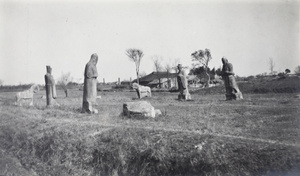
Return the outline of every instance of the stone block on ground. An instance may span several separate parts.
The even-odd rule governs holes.
[[[123,113],[125,116],[136,115],[134,114],[141,115],[142,115],[146,117],[150,117],[154,118],[162,113],[161,112],[159,109],[155,109],[149,102],[145,101],[138,101],[136,102],[125,102],[123,105]]]

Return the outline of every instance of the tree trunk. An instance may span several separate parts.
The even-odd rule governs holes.
[[[206,72],[208,71],[205,71],[206,77],[207,75],[207,80],[205,84],[205,87],[209,87],[210,77],[210,75]]]
[[[139,76],[138,72],[136,72],[137,76],[137,82],[139,85]]]
[[[161,86],[161,79],[159,79],[159,88],[163,88]]]
[[[169,90],[170,88],[170,84],[169,71],[167,71],[167,84]]]
[[[159,74],[157,70],[156,74],[157,72],[157,78],[159,83],[157,84],[159,84],[158,87],[161,88],[161,79],[159,78]]]
[[[66,97],[68,97],[68,90],[66,89],[64,90]]]

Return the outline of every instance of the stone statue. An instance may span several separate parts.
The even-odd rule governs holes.
[[[184,70],[183,69],[181,64],[178,64],[178,74],[177,79],[179,92],[178,99],[181,100],[190,100],[191,98],[191,96],[188,89],[188,81],[187,76]]]
[[[38,85],[36,84],[35,84],[31,86],[30,89],[20,92],[19,91],[16,95],[16,103],[14,104],[21,106],[22,106],[23,102],[28,102],[29,106],[33,106],[33,98],[34,94],[38,92],[40,90]]]
[[[223,66],[222,69],[222,77],[224,81],[226,92],[226,100],[236,100],[243,99],[242,93],[241,93],[235,80],[233,69],[233,68],[232,64],[228,62],[228,61],[224,56],[222,59]]]
[[[51,76],[52,70],[53,69],[49,66],[46,66],[47,73],[45,75],[45,82],[46,94],[47,106],[58,105],[56,101],[55,100],[57,96],[56,95],[56,87],[54,79],[52,75]]]
[[[150,87],[146,86],[143,86],[136,83],[133,83],[132,88],[135,89],[136,89],[137,94],[139,98],[140,99],[144,97],[151,97],[151,91]]]
[[[95,53],[91,55],[90,61],[86,64],[84,72],[84,81],[83,96],[82,113],[86,113],[84,112],[91,113],[98,113],[98,110],[92,107],[96,104],[97,92],[97,79],[98,75],[96,65],[98,61],[98,55]]]

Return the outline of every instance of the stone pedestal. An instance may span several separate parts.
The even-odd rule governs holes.
[[[178,96],[178,100],[191,100],[191,96],[188,92],[186,95],[179,94]]]

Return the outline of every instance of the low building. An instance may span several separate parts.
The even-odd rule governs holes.
[[[148,86],[152,88],[159,88],[157,87],[166,88],[177,87],[177,73],[161,72],[153,72],[143,77],[139,78],[139,84],[144,86]],[[137,82],[136,78],[133,82]]]

